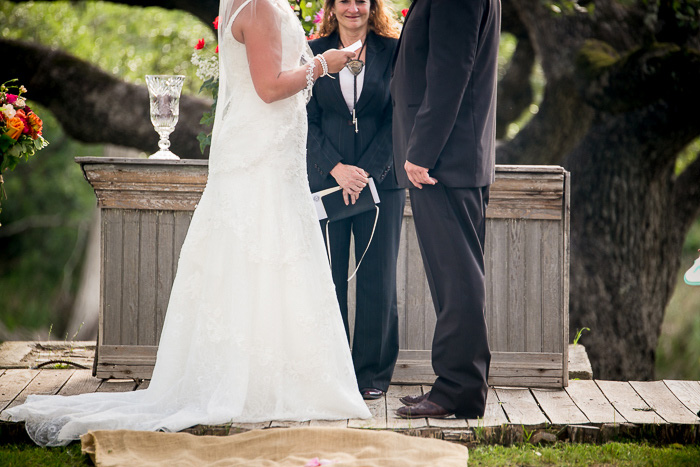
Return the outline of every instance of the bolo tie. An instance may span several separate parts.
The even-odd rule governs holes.
[[[355,127],[355,132],[359,133],[356,114],[357,94],[357,76],[361,73],[363,69],[365,64],[359,57],[361,57],[364,48],[367,42],[367,36],[364,42],[357,55],[358,58],[349,60],[346,65],[346,68],[350,71],[353,76],[354,86],[354,94],[352,116],[353,120],[352,121]],[[340,49],[344,48],[342,41],[340,41]]]

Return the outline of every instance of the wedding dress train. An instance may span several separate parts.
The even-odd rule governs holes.
[[[290,420],[368,418],[370,414],[359,393],[331,275],[307,182],[305,158],[307,132],[304,96],[300,94],[266,105],[255,92],[248,67],[245,46],[234,39],[230,28],[238,11],[250,2],[223,0],[220,9],[220,90],[210,158],[208,183],[193,216],[181,253],[158,349],[157,359],[150,385],[146,390],[124,393],[98,393],[73,396],[29,396],[26,403],[3,412],[3,419],[26,422],[27,432],[40,445],[64,445],[90,430],[115,429],[178,431],[196,424]],[[284,71],[297,66],[307,47],[303,31],[286,0],[270,0],[278,9]]]

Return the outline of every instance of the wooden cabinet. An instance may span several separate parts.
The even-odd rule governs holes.
[[[76,158],[95,191],[101,216],[101,304],[94,374],[102,378],[150,378],[179,253],[191,216],[207,180],[207,160],[156,161],[146,159]],[[487,320],[493,356],[489,383],[496,385],[559,387],[567,385],[569,241],[569,174],[559,166],[497,166],[496,181],[491,189],[487,217],[486,263],[487,285]],[[430,363],[430,348],[435,321],[435,315],[417,244],[410,204],[406,203],[398,267],[400,342],[401,351],[394,377],[394,382],[431,383],[434,377]],[[352,283],[349,296],[355,296]],[[350,302],[351,316],[355,306]]]

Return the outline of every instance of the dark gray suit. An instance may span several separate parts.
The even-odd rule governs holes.
[[[439,184],[411,190],[411,199],[419,242],[437,315],[437,321],[432,350],[433,367],[437,375],[429,400],[462,417],[473,418],[484,414],[490,356],[484,312],[485,303],[484,264],[485,211],[488,200],[488,187],[494,180],[497,59],[500,34],[500,0],[415,0],[408,12],[396,54],[391,86],[394,103],[393,135],[396,175],[401,186],[412,188],[404,169],[405,160],[427,169]]]
[[[381,201],[379,218],[373,240],[357,274],[356,312],[352,353],[359,389],[374,388],[387,391],[398,354],[398,326],[396,280],[396,266],[405,197],[405,191],[397,185],[393,169],[392,132],[392,107],[389,92],[389,83],[392,60],[397,40],[378,36],[371,32],[367,35],[366,54],[366,67],[363,87],[357,103],[358,133],[355,132],[351,114],[342,95],[338,79],[321,78],[316,82],[311,99],[307,107],[309,126],[307,145],[307,166],[311,192],[338,185],[329,172],[339,162],[358,166],[371,174],[377,184]],[[351,232],[355,240],[355,257],[360,258],[370,238],[375,217],[374,211],[330,223],[329,228],[333,278],[342,315],[348,335],[347,281]],[[309,42],[314,54],[339,46],[338,34],[334,34]],[[320,225],[325,229],[325,220]]]

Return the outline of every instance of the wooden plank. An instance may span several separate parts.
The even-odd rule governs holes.
[[[426,276],[424,280],[424,290],[425,290],[423,307],[424,311],[424,331],[423,336],[425,349],[431,349],[437,322],[437,316],[433,299]]]
[[[63,386],[58,393],[59,395],[68,396],[72,395],[96,392],[103,380],[92,376],[91,370],[75,370],[68,380]]]
[[[122,277],[123,239],[123,219],[120,211],[101,211],[102,223],[102,273],[100,326],[98,335],[100,344],[120,344],[120,336],[122,300]]]
[[[667,422],[675,424],[698,424],[700,420],[697,415],[689,410],[669,389],[662,381],[635,381],[629,383],[633,388],[648,405],[653,408],[655,412]]]
[[[535,400],[530,391],[526,389],[508,388],[495,388],[496,394],[511,424],[532,426],[535,425],[542,425],[548,422],[548,420],[539,408]]]
[[[700,382],[694,381],[664,380],[664,383],[679,400],[692,412],[697,414],[697,413],[700,408]]]
[[[177,270],[177,258],[179,259],[180,252],[188,230],[192,215],[192,213],[184,212],[176,212],[174,215],[174,226],[173,251],[177,253],[173,255],[175,259],[173,262],[173,278]]]
[[[510,376],[505,377],[499,376],[493,376],[489,375],[488,383],[493,386],[508,387],[547,388],[563,388],[563,382],[561,377],[551,377],[536,375],[527,375],[518,377]]]
[[[563,302],[563,309],[562,313],[563,321],[562,331],[563,357],[563,368],[564,386],[568,386],[568,377],[569,371],[568,364],[569,324],[570,326],[569,317],[569,290],[570,282],[569,280],[570,266],[570,174],[568,171],[564,171],[565,178],[564,185],[564,205],[562,209],[563,213],[562,238],[562,259],[561,282]]]
[[[301,427],[305,427],[309,426],[310,422],[308,421],[272,421],[270,424],[270,428],[282,428]]]
[[[136,345],[138,341],[139,278],[139,265],[140,253],[139,249],[140,225],[140,212],[136,210],[123,210],[124,227],[123,238],[124,243],[122,261],[122,295],[121,324],[119,344]]]
[[[490,265],[493,291],[492,295],[491,312],[493,325],[488,329],[489,337],[489,344],[492,351],[509,351],[508,344],[508,325],[510,317],[510,312],[508,308],[507,293],[509,286],[509,279],[508,268],[510,267],[508,255],[508,241],[506,220],[493,220],[491,224],[492,237],[491,248],[491,261]]]
[[[17,396],[13,401],[8,404],[6,408],[10,408],[24,403],[29,395],[52,395],[56,394],[70,377],[75,370],[51,370],[45,369],[40,371],[32,380]]]
[[[372,416],[370,419],[350,419],[348,422],[348,428],[382,429],[385,429],[387,425],[386,398],[384,397],[374,400],[365,401]]]
[[[554,390],[536,389],[532,389],[531,391],[541,408],[549,419],[552,424],[559,425],[584,424],[589,422],[588,418],[576,405],[563,388]]]
[[[18,369],[12,369],[10,370],[6,370],[2,376],[0,376],[0,412],[9,406],[40,372],[40,370]]]
[[[542,248],[541,223],[536,221],[522,221],[527,224],[524,233],[525,254],[524,259],[524,288],[523,292],[524,298],[524,350],[528,352],[540,352],[544,351],[543,340],[542,303],[542,287],[539,279],[542,275]]]
[[[495,283],[493,272],[493,256],[492,252],[493,238],[493,234],[492,221],[487,219],[486,224],[485,249],[484,254],[485,276],[485,316],[489,337],[496,324],[493,314],[494,290],[498,287]]]
[[[402,226],[400,236],[400,241],[397,262],[397,305],[399,338],[399,349],[407,349],[406,336],[406,315],[407,311],[406,298],[407,290],[409,286],[407,273],[408,257],[407,241],[409,228],[413,228],[413,219],[404,216],[402,220]]]
[[[386,402],[386,427],[389,429],[410,429],[428,427],[428,422],[425,418],[417,419],[405,419],[401,418],[396,414],[396,410],[405,405],[398,400],[403,396],[412,395],[414,396],[422,393],[419,388],[401,385],[391,385],[388,390],[385,396]]]
[[[157,250],[157,224],[158,214],[154,211],[143,211],[140,217],[140,226],[139,245],[140,259],[138,267],[138,283],[139,287],[137,316],[137,344],[142,345],[155,345],[157,341],[156,332],[156,295],[157,291],[156,282]]]
[[[489,387],[487,397],[484,417],[480,419],[472,419],[468,420],[468,425],[473,428],[477,427],[491,427],[504,425],[508,423],[508,420],[496,393],[492,387]]]
[[[156,289],[156,306],[155,319],[156,327],[155,332],[156,336],[156,345],[159,341],[171,291],[175,267],[174,263],[179,256],[179,252],[174,252],[174,216],[172,212],[162,211],[157,211],[158,224],[157,229],[157,256]]]
[[[348,420],[311,420],[309,426],[314,427],[321,427],[342,428],[347,428],[348,424]]]
[[[511,219],[505,222],[507,229],[507,243],[508,267],[506,272],[508,276],[508,286],[506,290],[508,315],[507,332],[507,351],[525,351],[525,328],[524,297],[526,292],[525,287],[525,262],[523,221],[518,219]]]
[[[594,380],[606,397],[619,413],[623,415],[628,422],[638,424],[657,424],[666,422],[638,395],[629,382],[617,381]]]
[[[429,349],[424,338],[425,319],[426,311],[424,306],[425,302],[425,295],[430,293],[426,286],[425,272],[415,229],[408,232],[407,242],[408,256],[407,275],[406,310],[406,348],[411,349]]]
[[[103,380],[99,387],[95,392],[124,392],[135,391],[137,384],[132,380],[119,380],[114,379],[110,380]]]
[[[561,288],[562,284],[561,279],[562,274],[561,265],[561,251],[562,239],[560,234],[561,230],[559,223],[555,222],[542,221],[542,268],[541,285],[543,293],[542,298],[543,351],[548,352],[554,352],[561,353],[566,351],[565,347],[569,342],[562,342],[563,328],[563,301]]]
[[[591,380],[571,380],[565,390],[577,407],[584,413],[591,423],[599,424],[608,423],[625,423],[627,421],[615,408],[606,397],[595,382]]]

